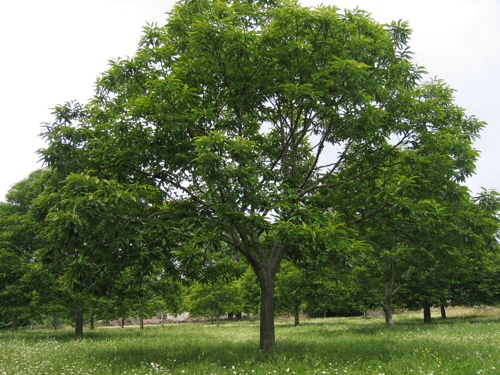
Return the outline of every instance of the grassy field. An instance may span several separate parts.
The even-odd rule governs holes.
[[[259,322],[224,323],[219,327],[204,323],[170,324],[163,327],[147,327],[142,331],[135,327],[122,328],[99,328],[93,331],[86,331],[85,339],[75,340],[71,330],[25,330],[15,333],[0,331],[0,375],[31,374],[194,374],[204,375],[217,374],[372,374],[376,375],[403,374],[500,374],[500,316],[474,310],[449,310],[449,319],[441,320],[435,315],[433,324],[423,325],[421,314],[404,314],[395,316],[395,327],[385,327],[383,317],[376,317],[365,320],[361,318],[304,319],[300,327],[294,327],[292,320],[278,320],[276,330],[277,340],[276,349],[270,354],[258,354]]]

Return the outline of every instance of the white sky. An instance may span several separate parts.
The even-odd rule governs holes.
[[[37,161],[36,150],[45,146],[39,135],[41,123],[52,119],[50,107],[72,100],[85,101],[92,96],[94,82],[99,73],[107,69],[108,59],[133,55],[146,21],[164,23],[167,13],[175,3],[171,0],[93,0],[79,1],[57,0],[27,0],[23,1],[4,1],[0,3],[0,198],[2,201],[10,187],[41,166]],[[441,78],[457,91],[456,102],[471,114],[489,123],[476,145],[482,156],[477,165],[477,175],[467,183],[475,193],[481,187],[500,190],[500,174],[496,163],[500,160],[500,145],[495,144],[500,137],[500,0],[325,0],[322,4],[337,5],[340,9],[360,7],[372,13],[373,19],[384,23],[399,19],[408,20],[413,31],[411,45],[415,62],[426,67],[432,77]],[[314,6],[320,3],[314,0],[301,0],[302,4]]]

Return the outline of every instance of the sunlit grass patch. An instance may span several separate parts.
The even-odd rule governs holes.
[[[54,331],[48,330],[22,331],[15,334],[6,331],[0,333],[0,374],[168,374],[363,374],[500,374],[500,322],[498,316],[453,318],[445,320],[435,319],[433,324],[423,325],[420,314],[405,314],[396,316],[395,327],[386,327],[382,317],[368,319],[350,318],[307,319],[296,328],[291,320],[278,320],[276,327],[277,344],[275,350],[268,354],[258,353],[259,326],[254,322],[235,322],[222,324],[218,328],[214,325],[200,323],[186,324],[169,324],[164,327],[147,327],[142,331],[136,328],[99,329],[87,332],[83,340],[75,340],[71,331],[63,330]]]

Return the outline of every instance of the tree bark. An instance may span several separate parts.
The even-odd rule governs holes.
[[[431,312],[430,307],[431,309],[430,303],[424,300],[423,305],[424,323],[431,323]]]
[[[123,316],[121,319],[121,328],[124,328],[125,323],[125,319]]]
[[[294,326],[298,326],[299,324],[299,303],[295,303],[294,310],[294,318],[295,316],[294,322]]]
[[[18,328],[18,313],[19,312],[15,311],[12,316],[12,320],[11,331],[16,332],[17,332]]]
[[[442,305],[440,307],[441,314],[441,318],[444,319],[448,318],[446,316],[446,312],[445,307],[446,306]]]
[[[75,334],[76,338],[81,338],[83,337],[83,333],[84,313],[84,308],[83,304],[79,303],[76,308],[75,329]]]
[[[284,247],[280,239],[276,239],[270,252],[268,253],[261,247],[260,238],[252,233],[247,233],[236,230],[232,235],[233,242],[237,244],[241,253],[246,257],[255,273],[260,287],[261,295],[260,318],[260,352],[269,352],[273,349],[275,342],[274,313],[275,305],[274,294],[276,274],[280,263],[284,255]]]
[[[143,318],[142,309],[142,305],[140,305],[138,311],[139,316],[140,328],[142,330],[144,329]]]
[[[236,312],[236,319],[237,321],[241,321],[242,319],[242,312],[238,312],[237,314]]]
[[[52,319],[52,325],[54,330],[57,330],[58,320],[57,314],[53,314]]]
[[[164,312],[161,312],[161,324],[163,328],[165,320]]]
[[[394,323],[392,315],[393,315],[392,306],[392,298],[394,286],[394,281],[392,273],[392,266],[391,268],[391,272],[390,279],[385,283],[384,294],[385,292],[384,300],[381,304],[382,308],[384,312],[385,320],[386,325],[388,325],[392,326]]]
[[[94,314],[93,311],[90,315],[90,328],[92,331],[95,327],[94,326]]]
[[[275,305],[274,296],[275,274],[270,277],[266,278],[265,281],[261,282],[261,301],[260,324],[260,350],[263,352],[270,352],[274,346],[275,342],[274,312]]]
[[[394,323],[392,315],[392,307],[390,303],[390,301],[387,305],[387,303],[382,303],[382,308],[384,312],[385,320],[386,325],[391,325],[391,327]]]

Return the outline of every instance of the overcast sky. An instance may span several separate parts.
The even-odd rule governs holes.
[[[10,187],[40,167],[36,150],[45,146],[39,135],[41,130],[40,123],[52,120],[51,110],[55,105],[74,100],[84,102],[91,97],[96,77],[105,70],[110,59],[133,55],[146,22],[165,23],[166,15],[175,2],[169,0],[94,0],[78,1],[56,0],[1,1],[0,11],[0,200],[4,200],[5,195]],[[497,166],[500,159],[500,104],[500,1],[496,0],[325,0],[322,4],[335,5],[342,9],[359,7],[372,13],[372,18],[383,23],[401,19],[409,21],[413,32],[411,48],[415,53],[413,61],[426,67],[431,76],[441,78],[456,90],[456,103],[488,124],[476,146],[482,152],[477,167],[477,175],[467,183],[474,193],[482,187],[500,190],[500,174]],[[302,4],[312,6],[320,4],[314,0],[303,0]]]

